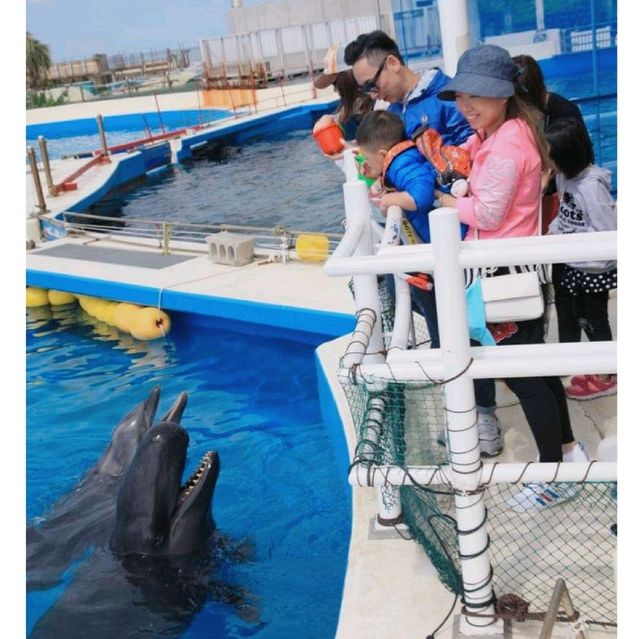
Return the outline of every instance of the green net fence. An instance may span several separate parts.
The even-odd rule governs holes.
[[[387,346],[393,328],[395,315],[394,308],[394,294],[392,277],[378,276],[378,294],[380,302],[380,315],[382,330],[385,337],[385,342]],[[418,311],[414,304],[413,308],[411,334],[411,346],[419,348],[424,347],[429,347],[430,343],[430,338],[425,319]],[[350,280],[348,285],[352,294],[354,294],[353,280]]]
[[[544,510],[516,513],[508,508],[506,501],[523,486],[516,484],[487,485],[478,495],[488,508],[487,531],[490,537],[490,553],[496,598],[513,593],[527,601],[531,612],[546,612],[557,577],[562,577],[567,584],[572,600],[583,621],[601,625],[616,625],[615,552],[617,540],[610,527],[616,522],[616,483],[573,483],[577,490],[571,501]],[[448,464],[443,385],[428,381],[396,382],[368,379],[367,383],[343,385],[358,435],[354,462],[369,465],[394,465],[403,467]],[[403,486],[399,492],[405,522],[415,540],[419,542],[438,572],[441,583],[454,593],[463,594],[453,489],[447,486],[414,486]],[[397,499],[397,491],[382,489],[383,499]]]

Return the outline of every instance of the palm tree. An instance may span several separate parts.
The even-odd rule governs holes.
[[[51,65],[51,60],[49,46],[41,42],[35,38],[28,32],[26,34],[26,61],[27,85],[33,88],[38,88],[43,85],[46,79],[47,72]]]

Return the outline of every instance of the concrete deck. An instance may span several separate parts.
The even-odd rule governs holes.
[[[159,255],[158,246],[137,244],[133,246],[120,239],[107,237],[100,239],[87,237],[62,239],[47,243],[27,253],[27,284],[148,305],[160,304],[163,309],[196,312],[238,320],[315,332],[318,312],[327,318],[324,324],[329,336],[352,330],[352,298],[347,285],[347,278],[328,278],[318,265],[293,261],[285,263],[270,260],[267,254],[259,255],[252,263],[242,267],[234,267],[210,261],[204,245],[192,245],[190,250],[172,250],[172,254],[189,256],[187,260],[160,268],[142,267],[145,251],[150,257]],[[61,257],[47,254],[47,248],[80,246],[102,250],[128,250],[132,252],[131,264]]]
[[[103,185],[107,184],[116,171],[119,163],[128,157],[123,154],[112,156],[110,164],[97,164],[73,181],[77,183],[78,189],[71,191],[63,191],[54,197],[48,195],[44,172],[41,162],[37,163],[49,215],[56,215],[64,211],[74,208],[90,194],[98,191]],[[81,159],[68,158],[63,160],[55,159],[50,161],[52,179],[54,184],[58,184],[86,165],[89,160],[87,158]],[[37,202],[31,168],[27,164],[27,185],[25,202],[27,218],[35,216]]]

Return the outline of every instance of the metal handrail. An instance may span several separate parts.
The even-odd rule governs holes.
[[[132,241],[143,238],[158,240],[164,247],[167,242],[167,228],[170,228],[170,240],[205,244],[207,236],[224,231],[251,235],[255,238],[257,247],[273,249],[293,248],[296,238],[301,235],[310,234],[319,234],[328,237],[331,248],[336,248],[343,234],[317,231],[309,231],[287,228],[281,225],[270,227],[263,227],[220,223],[208,224],[181,222],[143,218],[121,218],[69,211],[66,211],[54,218],[42,215],[38,217],[48,225],[63,228],[66,234],[70,232],[93,233],[99,236],[118,236],[122,241],[128,238]]]

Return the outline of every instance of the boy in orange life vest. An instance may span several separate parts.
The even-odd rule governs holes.
[[[430,243],[430,235],[428,214],[434,205],[434,195],[438,175],[434,167],[418,149],[415,143],[406,138],[402,120],[396,115],[388,111],[374,110],[364,116],[357,130],[356,141],[361,153],[365,158],[366,177],[375,177],[379,178],[372,186],[370,192],[371,197],[379,200],[379,208],[384,215],[389,206],[396,205],[402,209],[417,235],[416,242]]]
[[[430,242],[430,235],[428,221],[428,212],[433,206],[436,181],[436,172],[417,149],[414,143],[406,139],[403,121],[396,115],[387,111],[375,110],[365,115],[358,127],[356,134],[356,142],[366,161],[366,177],[379,177],[379,181],[371,187],[371,197],[380,199],[379,208],[384,215],[389,206],[397,205],[405,212],[406,216],[418,235],[417,241]]]
[[[417,237],[408,240],[418,242],[430,242],[428,214],[433,205],[436,182],[436,172],[417,149],[414,143],[406,139],[404,124],[400,117],[388,111],[376,110],[364,115],[356,133],[356,142],[365,159],[364,167],[366,176],[380,178],[371,188],[370,193],[373,198],[379,198],[378,205],[384,216],[388,207],[395,205],[403,209],[410,226],[406,235],[411,236],[412,232]],[[433,348],[439,348],[439,337],[434,292],[411,286],[412,300],[425,319]],[[392,279],[388,282],[389,290],[393,291]]]

